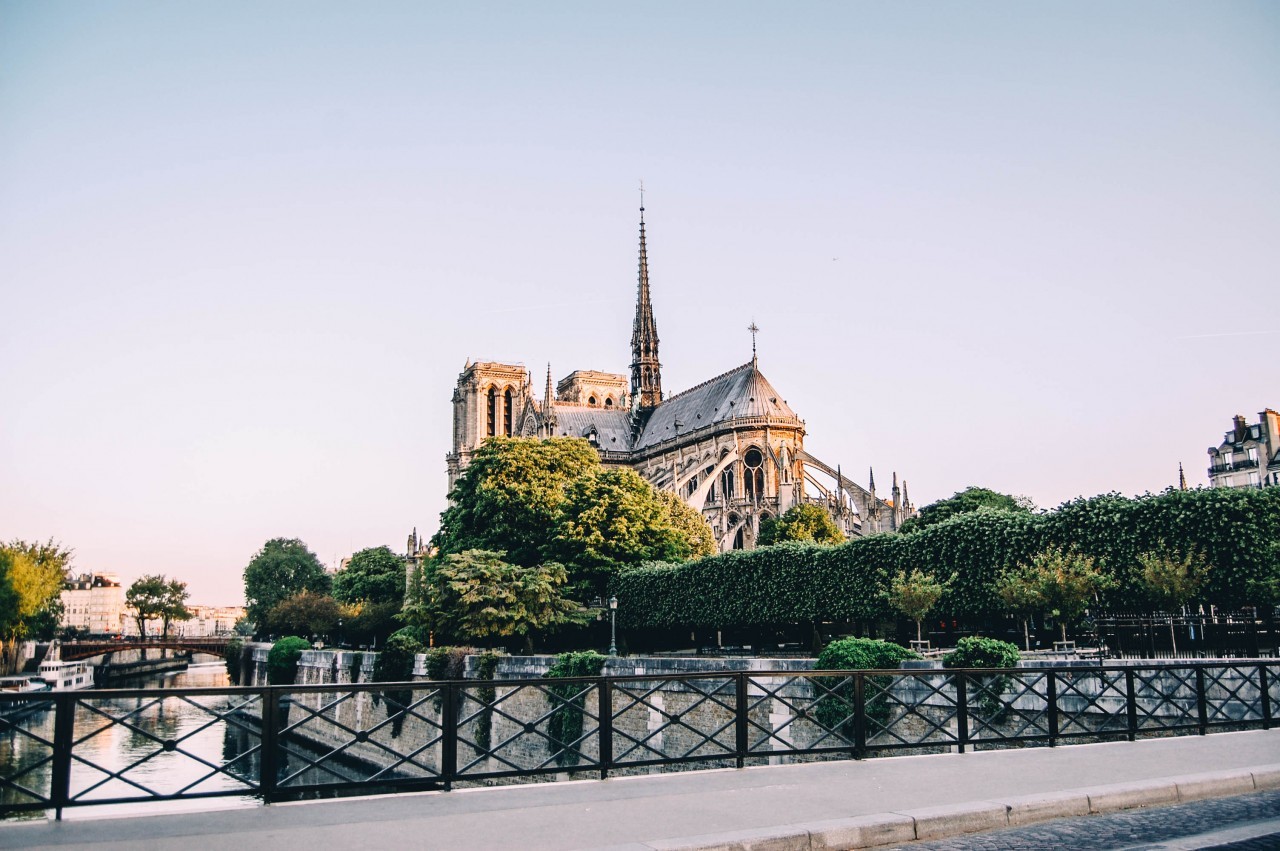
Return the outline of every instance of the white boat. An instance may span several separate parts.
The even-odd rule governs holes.
[[[92,666],[84,662],[68,662],[60,659],[60,644],[55,639],[50,645],[45,658],[39,666],[38,675],[52,691],[61,691],[87,689],[94,687],[94,682]]]

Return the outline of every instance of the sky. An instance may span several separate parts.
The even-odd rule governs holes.
[[[806,449],[861,479],[873,467],[882,491],[895,470],[920,506],[974,484],[1029,497],[1041,508],[1108,491],[1134,495],[1175,485],[1180,461],[1192,486],[1207,484],[1207,455],[1236,415],[1280,407],[1280,285],[1280,6],[1270,2],[592,3],[0,2],[0,539],[55,539],[76,551],[75,569],[183,578],[196,604],[240,603],[243,567],[270,537],[302,538],[327,566],[365,546],[402,547],[411,528],[430,535],[444,506],[453,385],[468,358],[526,363],[540,393],[547,362],[558,379],[575,368],[627,372],[636,283],[638,183],[644,180],[649,259],[666,392],[676,392],[748,361],[756,322],[761,370],[807,423]]]

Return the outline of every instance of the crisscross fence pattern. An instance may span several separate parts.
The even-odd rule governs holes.
[[[0,813],[84,806],[234,795],[273,801],[310,796],[427,789],[569,775],[600,776],[696,767],[728,767],[791,761],[1039,745],[1272,726],[1280,701],[1279,660],[1235,660],[1118,667],[1037,667],[985,670],[743,671],[529,680],[463,681],[102,691],[0,695]]]

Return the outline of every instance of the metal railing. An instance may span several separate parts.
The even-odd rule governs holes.
[[[1150,659],[1243,657],[1251,658],[1280,656],[1280,620],[1270,613],[1260,615],[1252,612],[1224,612],[1211,615],[1189,615],[1166,613],[1118,615],[1097,618],[1096,624],[1098,637],[1109,657]]]
[[[268,802],[308,796],[448,788],[565,773],[607,776],[662,767],[740,767],[750,764],[1018,746],[1271,727],[1280,702],[1279,661],[1250,661],[1116,667],[1043,667],[987,670],[753,671],[560,679],[90,691],[0,696],[0,813],[52,809],[59,816],[67,807],[247,795]]]

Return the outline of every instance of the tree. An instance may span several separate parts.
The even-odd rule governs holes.
[[[718,549],[713,531],[701,512],[691,507],[674,492],[663,490],[655,490],[656,499],[667,507],[668,517],[673,526],[684,538],[689,550],[687,559],[696,559],[715,554]]]
[[[1040,574],[1028,566],[1020,565],[1000,574],[996,581],[996,593],[1008,611],[1020,617],[1024,630],[1024,644],[1026,651],[1030,652],[1029,627],[1029,620],[1032,613],[1044,607],[1045,599]]]
[[[1205,584],[1209,574],[1209,569],[1202,554],[1192,551],[1179,555],[1163,546],[1156,551],[1139,553],[1137,557],[1139,582],[1156,608],[1169,612],[1168,622],[1172,647],[1175,657],[1177,652],[1173,612],[1192,600]]]
[[[1070,548],[1051,546],[1035,554],[1027,568],[1035,574],[1040,593],[1050,614],[1059,620],[1063,642],[1067,642],[1067,625],[1079,618],[1100,593],[1113,584],[1096,566],[1093,558]]]
[[[334,597],[305,590],[279,603],[268,612],[263,623],[267,631],[273,634],[291,634],[305,636],[327,636],[333,631],[344,614],[343,607]]]
[[[406,581],[406,562],[404,558],[395,554],[386,545],[362,550],[353,555],[346,566],[333,576],[333,596],[340,602],[349,604],[364,603],[403,603]]]
[[[1029,513],[1035,506],[1025,497],[1017,497],[974,486],[970,486],[948,498],[937,501],[920,509],[917,517],[906,520],[899,529],[904,533],[913,532],[936,524],[955,516],[986,508]]]
[[[936,605],[946,591],[950,581],[939,581],[931,574],[914,567],[910,574],[900,570],[891,582],[889,601],[891,605],[916,623],[917,631],[917,643],[922,641],[922,621]]]
[[[166,581],[163,597],[164,603],[159,615],[162,621],[162,636],[168,636],[171,621],[183,621],[190,620],[193,615],[186,605],[186,601],[190,596],[187,590],[187,584],[176,579]]]
[[[147,636],[146,623],[151,620],[161,618],[171,602],[171,593],[168,580],[162,575],[144,575],[138,579],[126,590],[125,603],[134,610],[134,618],[137,624],[139,635],[143,637]]]
[[[449,494],[450,506],[442,513],[440,527],[431,543],[443,554],[454,554],[469,550],[505,551],[510,562],[527,566],[546,561],[552,534],[559,521],[566,489],[573,480],[601,468],[598,456],[588,442],[580,438],[556,438],[541,440],[522,438],[490,438],[475,453]]]
[[[596,593],[602,593],[607,579],[619,566],[652,561],[683,561],[695,554],[708,554],[714,547],[710,529],[701,517],[671,493],[671,499],[664,499],[647,481],[630,469],[601,469],[575,479],[569,484],[555,532],[553,547],[557,556],[571,567],[574,573],[588,579]],[[694,531],[694,543],[686,529]]]
[[[591,616],[562,594],[569,577],[564,567],[556,563],[527,567],[506,562],[502,552],[470,550],[461,553],[450,554],[419,569],[411,597],[401,617],[408,623],[466,640],[480,640],[517,635],[528,637],[531,631],[550,629],[568,623],[585,623]]]
[[[244,569],[244,576],[247,617],[257,625],[263,624],[269,611],[282,601],[303,591],[309,591],[324,594],[329,592],[331,580],[316,556],[298,539],[275,538],[267,542]]]
[[[810,542],[821,544],[839,544],[846,540],[824,507],[808,503],[802,503],[789,509],[778,518],[763,521],[757,543],[763,546],[787,541]]]
[[[16,668],[19,642],[27,637],[50,638],[55,634],[62,614],[61,593],[73,552],[50,539],[42,544],[16,539],[0,547],[0,661],[0,671],[11,672]]]

